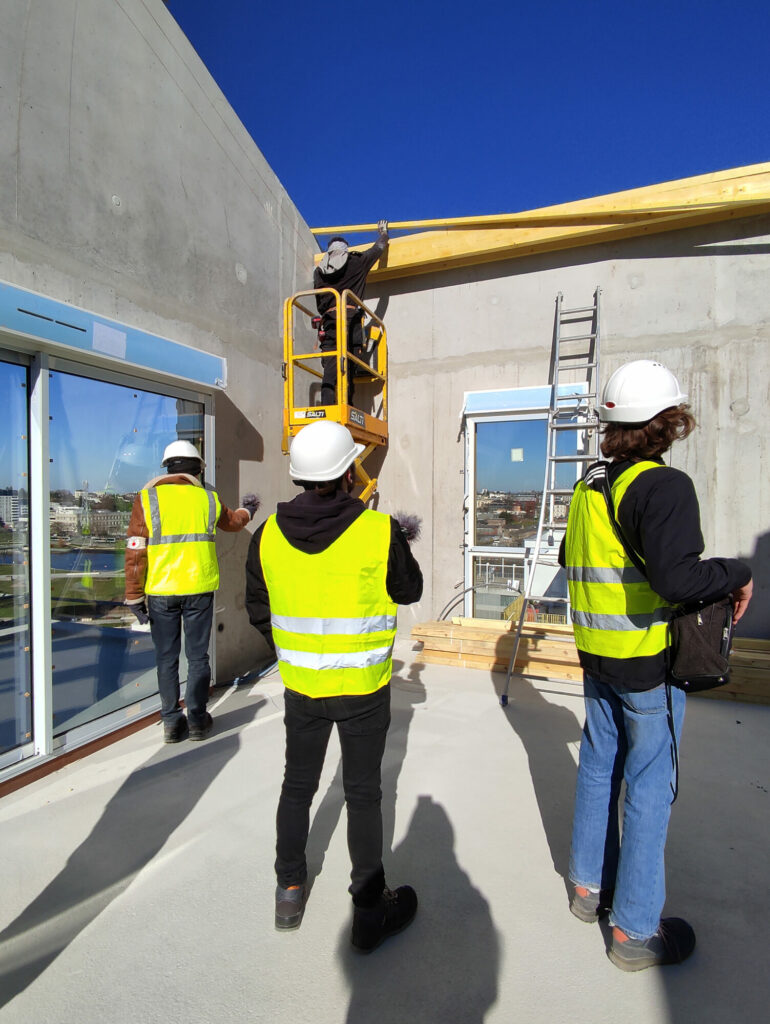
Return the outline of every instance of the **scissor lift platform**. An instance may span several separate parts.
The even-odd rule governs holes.
[[[327,419],[341,423],[349,429],[356,442],[366,446],[355,465],[357,479],[363,489],[359,497],[366,503],[377,490],[377,478],[369,475],[362,464],[375,450],[388,445],[387,398],[387,336],[384,322],[348,289],[340,293],[331,288],[298,291],[284,302],[284,410],[282,450],[287,455],[291,439],[308,423],[318,419]],[[297,351],[304,346],[297,343],[297,323],[303,323],[305,340],[311,336],[312,321],[319,315],[302,301],[322,294],[334,295],[337,327],[337,348],[321,351],[317,345],[310,351]],[[320,384],[323,377],[322,361],[332,358],[337,360],[337,404],[323,405],[312,402],[312,386]],[[348,351],[348,312],[351,308],[360,310],[364,318],[364,359],[360,359]],[[366,411],[339,399],[348,395],[348,385],[351,374],[359,395],[362,385],[375,385],[367,390],[373,392],[362,405],[371,403],[373,411]],[[304,377],[308,384],[306,404],[297,400],[298,389],[302,387]]]

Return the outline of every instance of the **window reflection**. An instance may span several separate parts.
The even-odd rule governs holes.
[[[546,418],[542,415],[476,423],[475,433],[474,548],[496,548],[501,554],[473,555],[472,596],[471,606],[475,617],[514,620],[519,617],[533,557],[541,510],[545,475],[548,431]],[[566,586],[562,572],[553,564],[567,520],[571,494],[550,494],[546,508],[545,528],[541,540],[541,557],[531,589],[532,594],[544,595],[547,599],[532,602],[527,611],[529,620],[566,622],[564,604],[554,599],[566,596]],[[576,478],[576,462],[566,462],[556,467],[549,489],[571,490]],[[578,438],[573,430],[557,434],[556,455],[563,456],[575,455]]]
[[[32,741],[32,709],[30,655],[30,628],[28,450],[27,367],[0,361],[0,404],[3,410],[2,425],[0,429],[0,754]]]
[[[55,371],[50,378],[51,520],[51,601],[53,644],[54,735],[150,696],[157,691],[154,654],[150,636],[123,604],[125,539],[134,496],[149,480],[161,474],[160,462],[165,445],[176,439],[189,440],[202,450],[204,418],[202,404]]]

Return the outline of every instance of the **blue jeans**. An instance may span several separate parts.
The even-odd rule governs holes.
[[[148,595],[147,602],[152,638],[156,653],[158,686],[161,700],[161,717],[164,722],[170,723],[183,714],[180,705],[179,659],[181,648],[181,629],[184,621],[185,653],[187,658],[188,670],[185,699],[189,720],[203,724],[211,679],[211,672],[208,652],[213,614],[213,592],[195,595],[166,596]]]
[[[674,749],[664,684],[647,691],[616,689],[584,673],[586,720],[581,743],[569,870],[571,882],[588,888],[614,891],[610,922],[634,939],[646,939],[656,932],[665,900],[664,851],[674,787]],[[685,692],[673,687],[671,693],[674,731],[678,745],[684,716]],[[621,842],[618,821],[618,802],[622,779],[627,784],[623,806]]]
[[[336,724],[340,741],[343,786],[347,808],[347,839],[352,866],[350,892],[356,906],[372,906],[379,900],[386,885],[382,860],[383,832],[381,806],[381,766],[390,720],[390,686],[386,685],[372,694],[311,698],[289,689],[285,689],[286,764],[277,814],[276,874],[279,885],[285,888],[305,883],[307,876],[305,851],[309,830],[309,811],[319,780],[332,727]]]

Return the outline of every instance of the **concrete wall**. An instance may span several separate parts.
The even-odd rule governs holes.
[[[390,448],[380,477],[381,509],[407,508],[424,516],[424,534],[414,550],[425,571],[426,585],[422,604],[401,613],[401,627],[436,616],[463,575],[463,443],[458,431],[464,390],[547,384],[556,292],[563,292],[566,306],[590,305],[596,285],[602,287],[601,348],[603,381],[620,364],[634,358],[659,358],[679,376],[700,423],[697,432],[686,442],[674,445],[671,463],[692,475],[700,497],[706,553],[742,557],[753,565],[756,595],[741,631],[752,636],[770,636],[770,485],[767,472],[768,440],[770,309],[770,218],[764,217],[438,274],[370,286],[367,298],[383,312],[388,328],[390,360]]]
[[[17,0],[0,8],[0,279],[228,358],[229,387],[217,397],[216,487],[231,506],[246,489],[258,492],[267,508],[292,493],[280,447],[282,402],[281,361],[281,304],[284,297],[309,283],[316,244],[289,197],[160,0]],[[243,612],[243,565],[249,537],[244,533],[220,537],[222,631],[218,636],[218,676],[223,679],[248,670],[262,649]]]

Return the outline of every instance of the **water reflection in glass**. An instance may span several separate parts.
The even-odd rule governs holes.
[[[0,406],[4,410],[0,432],[0,754],[32,741],[32,711],[30,649],[29,520],[28,472],[28,384],[26,367],[0,361]]]
[[[160,462],[165,445],[178,438],[192,441],[202,450],[204,417],[202,404],[55,371],[50,379],[51,511],[51,578],[54,726],[55,735],[141,700],[157,691],[154,652],[150,636],[123,604],[125,538],[134,496],[149,480],[162,473]]]

